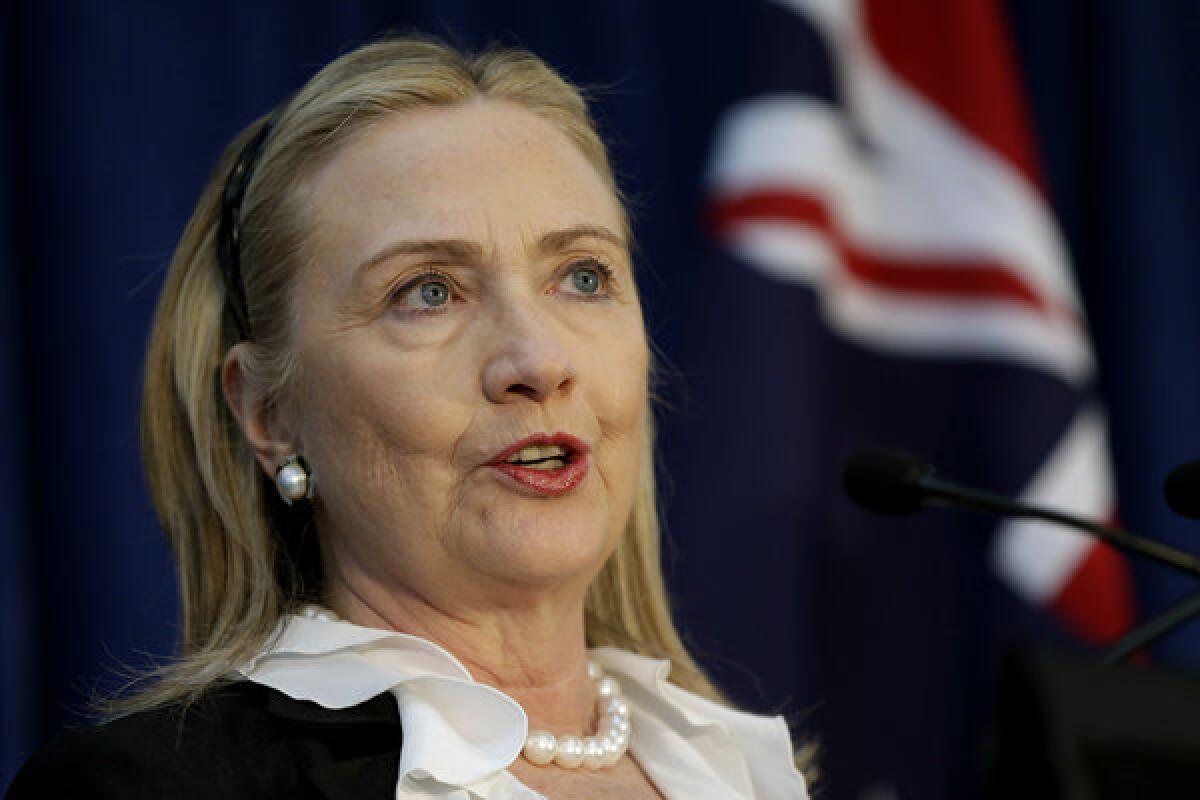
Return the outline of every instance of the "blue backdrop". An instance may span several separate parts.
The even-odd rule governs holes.
[[[838,453],[856,437],[897,435],[889,420],[939,414],[948,436],[967,423],[1000,436],[1020,415],[983,422],[951,417],[955,407],[916,391],[893,391],[880,424],[846,432],[828,423],[844,407],[868,407],[907,382],[892,363],[837,341],[822,326],[807,289],[778,286],[732,263],[704,238],[702,184],[715,126],[722,110],[751,90],[763,8],[753,3],[648,3],[643,0],[356,2],[242,0],[180,5],[129,0],[5,3],[0,20],[0,621],[0,788],[34,747],[64,723],[79,720],[91,690],[112,683],[112,669],[171,652],[175,631],[174,577],[139,474],[136,416],[140,366],[148,323],[169,254],[218,151],[244,124],[296,88],[322,63],[385,29],[415,27],[476,46],[494,38],[525,45],[595,92],[597,113],[633,207],[651,335],[676,367],[662,442],[668,493],[669,571],[682,622],[701,659],[739,701],[757,710],[787,710],[824,741],[830,800],[865,797],[964,798],[974,794],[976,748],[987,723],[997,653],[1017,638],[1063,641],[1057,626],[1016,602],[986,571],[984,522],[957,517],[865,525],[836,495]],[[1091,322],[1111,421],[1122,517],[1129,526],[1192,548],[1200,531],[1166,512],[1158,488],[1169,467],[1200,454],[1200,178],[1197,38],[1200,10],[1190,4],[1008,0],[1009,13],[1053,201],[1069,241]],[[1141,609],[1159,609],[1190,587],[1186,581],[1152,568],[1137,573]],[[795,80],[809,87],[829,82],[817,44],[797,33]],[[1155,649],[1159,661],[1200,666],[1200,624]],[[991,391],[1000,384],[995,367],[958,373],[963,393]],[[873,394],[838,382],[839,369],[866,363],[876,372]]]

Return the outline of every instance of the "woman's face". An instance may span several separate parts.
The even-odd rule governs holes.
[[[375,125],[343,148],[311,181],[312,257],[297,286],[298,391],[288,406],[296,448],[311,462],[318,486],[317,519],[329,565],[346,580],[404,585],[428,598],[442,592],[467,602],[472,594],[510,588],[586,586],[610,553],[631,512],[641,459],[648,353],[618,202],[599,175],[563,133],[528,111],[500,101],[477,100],[459,106],[399,114]],[[532,434],[575,436],[588,450],[567,453],[574,466],[541,473],[491,465],[508,448]]]

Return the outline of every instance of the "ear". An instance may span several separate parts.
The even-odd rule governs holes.
[[[221,384],[225,400],[261,467],[268,476],[273,478],[278,467],[287,455],[299,452],[298,443],[282,416],[279,407],[271,402],[265,391],[252,380],[244,366],[248,345],[240,342],[229,349],[221,367]]]

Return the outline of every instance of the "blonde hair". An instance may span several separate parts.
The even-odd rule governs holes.
[[[206,187],[174,253],[150,333],[142,405],[143,458],[150,491],[177,565],[182,615],[181,653],[146,687],[118,705],[125,712],[193,698],[261,649],[280,618],[313,597],[319,578],[316,541],[306,529],[280,531],[290,524],[223,399],[219,375],[225,353],[239,340],[216,256],[222,189],[236,156],[265,123],[259,119],[228,145]],[[581,92],[528,51],[494,48],[477,55],[465,54],[433,40],[408,35],[375,42],[340,57],[322,69],[277,112],[242,203],[240,251],[250,327],[254,333],[246,364],[249,379],[267,388],[271,402],[284,402],[298,366],[289,347],[290,289],[303,262],[306,224],[296,189],[350,139],[384,117],[414,109],[451,106],[480,96],[514,103],[552,123],[576,145],[616,195],[618,186]],[[661,568],[659,519],[655,484],[652,405],[648,397],[642,460],[634,508],[616,550],[591,586],[585,602],[588,645],[613,645],[672,662],[670,679],[681,687],[719,701],[721,696],[690,657],[673,623]]]

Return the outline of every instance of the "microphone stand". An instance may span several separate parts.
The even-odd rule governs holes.
[[[997,494],[935,478],[932,467],[909,455],[892,451],[867,451],[850,460],[846,473],[846,490],[851,499],[869,510],[879,513],[909,513],[922,506],[956,508],[1006,517],[1036,519],[1084,531],[1119,549],[1137,554],[1195,577],[1200,576],[1200,557],[1120,528],[1105,525],[1068,513],[1025,504]],[[1200,615],[1200,591],[1175,603],[1165,611],[1136,627],[1104,651],[1099,662],[1105,666],[1114,664]],[[862,492],[876,491],[882,478],[886,491],[893,494],[882,505],[863,498]],[[898,505],[895,493],[898,488],[901,492]]]
[[[1115,547],[1133,552],[1196,577],[1200,575],[1200,558],[1157,541],[1139,536],[1122,529],[1104,525],[1067,513],[1025,505],[996,494],[958,485],[926,474],[917,480],[917,485],[928,494],[927,503],[1007,516],[1036,519],[1084,530]]]
[[[1138,650],[1156,641],[1196,617],[1200,615],[1200,591],[1186,597],[1172,605],[1165,611],[1140,624],[1116,642],[1108,647],[1101,656],[1100,663],[1105,666],[1110,666],[1119,662]]]
[[[1194,576],[1200,575],[1200,558],[1151,539],[1140,537],[1122,529],[1104,525],[1067,513],[1025,505],[996,494],[959,485],[926,475],[918,479],[917,484],[927,492],[929,504],[1045,521],[1085,530],[1115,547],[1136,553]],[[1178,601],[1161,613],[1140,624],[1105,649],[1098,661],[1103,667],[1119,663],[1135,652],[1162,638],[1200,615],[1200,591]]]

